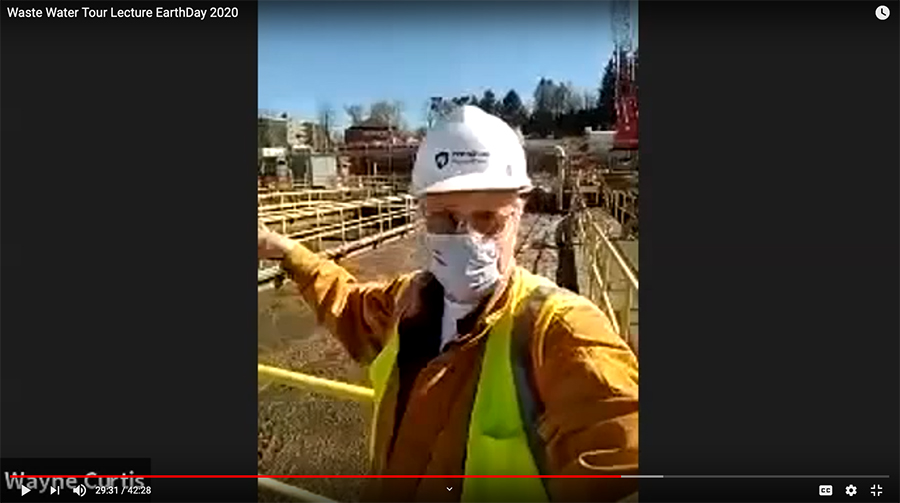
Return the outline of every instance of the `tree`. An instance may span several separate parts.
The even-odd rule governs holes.
[[[364,121],[366,116],[366,110],[364,106],[357,104],[345,106],[345,113],[349,116],[352,127],[358,125]]]
[[[326,150],[330,150],[332,146],[332,132],[335,122],[335,110],[330,104],[326,103],[319,104],[318,115],[318,123],[322,130],[324,138],[323,139],[324,147]]]
[[[533,93],[534,101],[534,107],[525,129],[530,133],[535,133],[541,136],[547,136],[553,133],[555,128],[555,120],[561,109],[560,100],[563,96],[564,92],[559,91],[557,85],[552,79],[546,78],[541,78]]]
[[[592,109],[598,107],[598,95],[594,91],[587,89],[589,90],[584,90],[582,94],[583,106],[584,109]]]
[[[515,90],[510,90],[504,97],[499,106],[499,114],[501,118],[514,127],[520,127],[526,123],[528,116],[527,110],[523,104],[521,99]]]
[[[573,93],[568,84],[561,82],[554,87],[552,97],[551,111],[554,117],[557,118],[562,115],[570,112],[569,107]]]
[[[370,120],[384,126],[400,128],[403,126],[402,107],[402,103],[395,101],[394,102],[383,100],[374,103],[370,106],[369,115]]]
[[[616,71],[616,63],[612,56],[606,65],[602,79],[599,94],[597,117],[597,121],[602,128],[609,129],[614,125],[616,120],[615,99]]]
[[[634,88],[636,92],[638,88],[638,83],[639,61],[639,51],[636,49],[634,53],[633,61],[634,73]]]
[[[544,112],[549,110],[549,106],[550,100],[549,96],[550,92],[550,87],[554,84],[547,79],[542,77],[536,87],[533,93],[533,113],[537,114],[538,113]]]
[[[497,114],[499,111],[499,105],[497,102],[496,97],[492,90],[488,89],[489,90],[484,91],[483,95],[481,99],[478,103],[478,106],[486,112],[492,114]]]
[[[406,123],[404,115],[405,105],[402,101],[398,100],[394,100],[392,103],[392,107],[393,113],[391,125],[395,128],[399,130],[404,131],[408,129],[408,124]]]
[[[473,105],[477,105],[477,99],[475,99],[475,103],[472,103],[472,96],[468,96],[463,95],[451,99],[453,105],[458,106]]]
[[[558,85],[556,89],[556,105],[558,106],[557,115],[573,115],[585,108],[585,102],[582,95],[571,82],[566,82]]]
[[[434,126],[437,121],[446,116],[452,109],[454,105],[452,101],[447,100],[442,97],[432,97],[427,104],[426,118],[427,126],[430,128]]]

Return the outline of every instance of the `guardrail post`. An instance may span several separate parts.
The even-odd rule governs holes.
[[[622,311],[621,317],[620,330],[621,330],[623,339],[631,346],[631,334],[630,330],[631,326],[631,309],[633,302],[633,290],[629,284],[626,290],[625,306]]]
[[[316,223],[316,227],[317,229],[321,227],[321,216],[320,209],[317,205],[315,209]],[[320,251],[323,249],[323,244],[322,237],[321,233],[318,233],[317,242],[317,250]]]
[[[602,253],[602,265],[601,269],[602,273],[603,288],[603,292],[607,294],[611,292],[610,277],[610,268],[612,256],[605,249]],[[598,246],[598,252],[602,248]]]
[[[410,213],[410,203],[409,198],[404,197],[404,221],[403,219],[404,224],[407,224],[411,222]],[[405,231],[404,234],[406,234]]]
[[[379,234],[384,233],[384,223],[383,206],[381,201],[379,200],[377,204]]]

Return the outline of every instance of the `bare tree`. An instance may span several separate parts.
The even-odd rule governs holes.
[[[583,91],[583,96],[584,108],[589,109],[597,107],[599,100],[597,94],[593,91],[588,89]]]
[[[430,129],[430,128],[434,127],[439,115],[440,105],[443,101],[443,97],[431,97],[425,104],[425,110],[426,128]]]
[[[318,114],[318,122],[321,129],[324,142],[326,151],[332,149],[332,130],[336,121],[336,116],[334,108],[329,103],[323,103],[319,105]]]
[[[392,103],[393,114],[391,123],[393,127],[399,130],[407,130],[407,125],[404,118],[405,105],[402,101],[398,100],[394,100]]]
[[[427,103],[426,119],[427,125],[429,128],[433,127],[438,120],[447,115],[454,106],[453,102],[442,97],[432,97]]]
[[[364,121],[366,116],[366,110],[364,106],[357,104],[345,106],[345,111],[350,119],[351,125],[358,125]]]
[[[400,128],[404,127],[402,114],[403,104],[398,101],[389,101],[384,100],[373,103],[370,107],[369,119],[373,121],[385,126],[393,128]]]

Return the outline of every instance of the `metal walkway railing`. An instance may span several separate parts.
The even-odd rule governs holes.
[[[324,257],[335,260],[346,258],[414,231],[415,204],[410,195],[399,195],[349,202],[327,202],[315,203],[302,209],[295,209],[292,202],[285,203],[288,209],[259,211],[258,216],[259,221],[314,250]],[[285,278],[278,265],[262,263],[258,273],[258,283],[261,289],[273,283],[277,284]]]
[[[639,282],[637,273],[619,248],[615,245],[601,225],[586,206],[580,193],[576,191],[575,202],[576,230],[578,234],[582,257],[582,265],[580,273],[587,273],[586,283],[587,291],[582,293],[603,310],[610,320],[614,329],[629,345],[637,354],[638,346],[634,331],[638,304]]]

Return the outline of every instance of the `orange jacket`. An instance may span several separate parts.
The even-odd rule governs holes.
[[[282,264],[321,323],[340,340],[354,359],[364,365],[373,361],[398,319],[400,334],[416,334],[403,338],[399,381],[388,386],[377,422],[379,443],[375,445],[374,473],[405,475],[463,475],[468,423],[479,373],[480,355],[488,328],[483,321],[490,314],[509,305],[508,288],[502,288],[489,304],[460,324],[460,333],[468,333],[438,352],[443,292],[431,275],[407,274],[386,283],[359,283],[343,268],[298,245]],[[612,329],[606,315],[587,299],[579,297],[562,312],[554,314],[546,330],[532,336],[531,358],[538,402],[543,406],[537,427],[545,447],[545,467],[549,475],[633,474],[638,471],[638,362],[632,351]],[[426,478],[371,479],[364,499],[371,501],[460,501],[461,479]],[[585,478],[581,479],[546,479],[548,492],[552,501],[614,501],[637,491],[636,479]],[[517,268],[509,282],[529,272]]]

